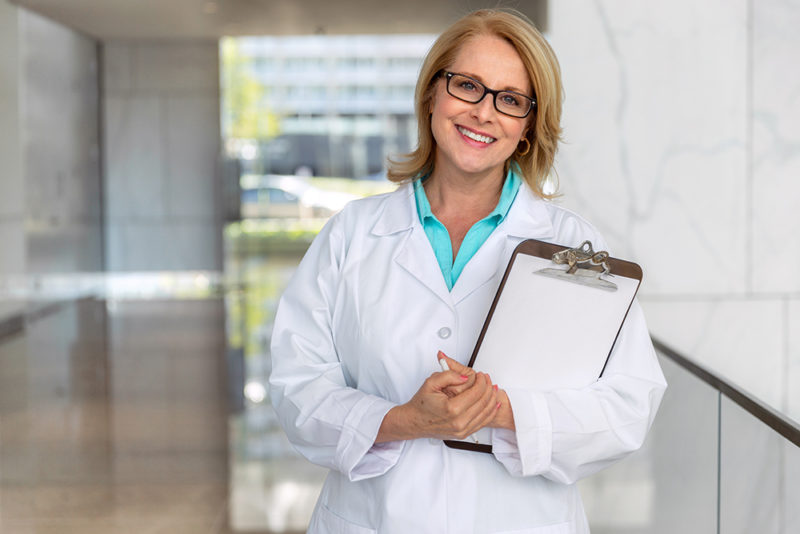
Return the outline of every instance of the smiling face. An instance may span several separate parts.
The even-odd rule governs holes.
[[[434,175],[445,173],[477,178],[488,177],[502,180],[504,164],[516,149],[530,118],[513,118],[495,110],[492,95],[488,94],[477,104],[467,103],[447,94],[445,77],[439,77],[431,105],[431,129],[436,142],[435,153]],[[480,35],[467,41],[458,52],[454,61],[447,70],[474,78],[490,89],[514,91],[531,96],[532,90],[525,66],[513,46],[503,39],[490,35]]]

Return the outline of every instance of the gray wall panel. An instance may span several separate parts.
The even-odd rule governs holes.
[[[0,274],[11,273],[21,273],[24,269],[24,258],[25,252],[24,241],[21,237],[24,216],[23,199],[24,193],[20,152],[18,98],[19,89],[18,68],[18,9],[0,1],[0,248]]]
[[[106,265],[110,271],[203,269],[222,270],[222,235],[217,165],[220,149],[219,86],[218,50],[216,42],[174,43],[111,43],[103,45],[104,92],[104,122],[106,174]]]
[[[24,172],[27,241],[26,260],[28,273],[40,273],[102,270],[102,245],[98,119],[99,119],[97,42],[33,13],[21,10],[19,39],[22,44],[20,59],[20,81],[24,90],[21,102],[21,150]]]

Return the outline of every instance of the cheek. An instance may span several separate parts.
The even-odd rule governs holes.
[[[442,106],[441,104],[434,101],[431,106],[431,131],[436,142],[438,143],[442,140],[441,137],[444,133],[447,126],[447,113],[446,106]]]
[[[521,140],[524,131],[526,127],[526,122],[519,120],[510,119],[512,121],[506,122],[505,127],[505,131],[510,139],[515,140]]]

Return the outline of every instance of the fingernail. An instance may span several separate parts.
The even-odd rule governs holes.
[[[442,351],[438,351],[437,356],[438,358],[442,358],[446,356],[445,355]]]
[[[468,377],[464,375],[460,375],[461,380],[467,380],[468,378]]]
[[[493,387],[493,388],[496,392],[498,389],[498,385],[495,384]]]
[[[501,404],[501,402],[497,402],[496,407],[496,408],[500,408]]]

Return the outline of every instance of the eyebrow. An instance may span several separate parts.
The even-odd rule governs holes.
[[[522,95],[530,97],[527,92],[521,89],[514,86],[507,86],[501,89],[495,89],[501,91],[508,91],[515,92]],[[486,84],[483,79],[483,78],[476,74],[468,71],[463,71],[458,73],[471,77],[480,82],[486,87]]]

